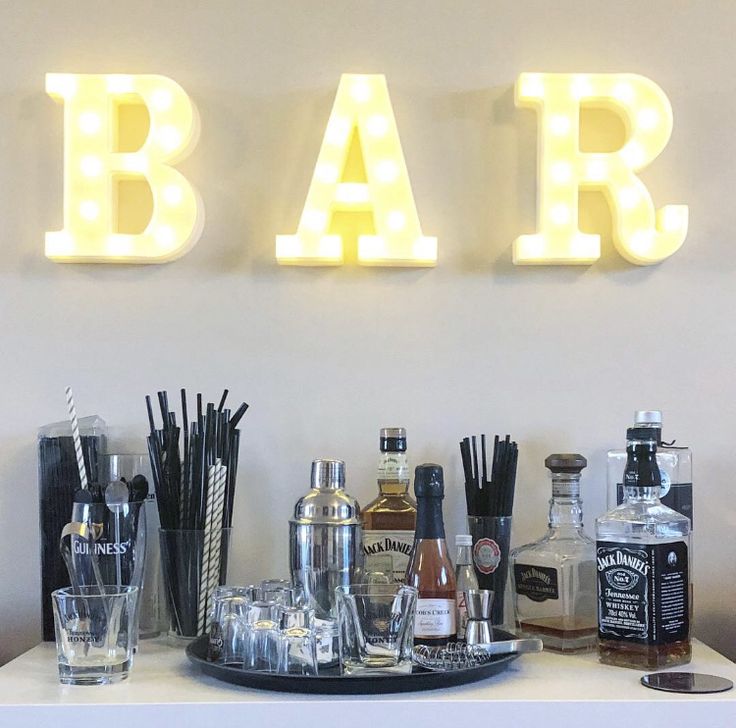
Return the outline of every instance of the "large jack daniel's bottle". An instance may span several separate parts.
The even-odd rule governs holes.
[[[599,654],[601,662],[625,667],[655,669],[688,663],[691,657],[689,591],[690,519],[660,503],[661,476],[657,461],[657,441],[650,428],[637,427],[627,430],[627,461],[623,479],[625,502],[596,521],[596,564],[598,579]]]

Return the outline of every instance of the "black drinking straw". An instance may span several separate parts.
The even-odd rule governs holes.
[[[151,397],[145,396],[150,430],[148,446],[162,529],[204,531],[208,517],[207,504],[211,483],[208,477],[209,469],[219,461],[225,468],[225,481],[221,519],[212,526],[217,530],[231,527],[237,476],[240,430],[236,428],[249,406],[243,402],[231,417],[230,409],[225,409],[228,390],[224,390],[217,409],[212,402],[204,404],[201,392],[196,395],[196,421],[189,422],[186,390],[181,388],[181,427],[177,422],[177,414],[169,408],[168,394],[163,390],[157,393],[162,426],[156,429]],[[174,606],[180,629],[187,634],[199,624],[198,615],[200,580],[197,576],[207,560],[208,568],[215,568],[224,578],[226,551],[220,552],[219,563],[209,566],[211,552],[204,554],[200,547],[196,553],[184,554],[174,551],[161,557],[169,559],[167,571],[169,575],[168,595]],[[180,448],[180,436],[183,429],[183,444]]]
[[[494,517],[511,516],[513,511],[515,486],[518,458],[518,446],[507,434],[503,440],[497,434],[494,438],[493,452],[491,457],[489,477],[485,434],[481,434],[480,468],[476,436],[466,437],[460,442],[461,457],[464,474],[467,511],[469,516],[489,516]]]

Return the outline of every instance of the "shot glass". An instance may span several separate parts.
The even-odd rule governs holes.
[[[389,584],[393,583],[393,557],[389,554],[378,554],[366,556],[364,561],[363,582],[369,584]]]
[[[234,592],[241,592],[241,588],[219,587],[213,594],[213,611],[209,634],[208,651],[208,659],[217,663],[242,667],[246,651],[247,633],[247,616],[250,600],[246,597]]]
[[[132,666],[136,627],[135,615],[138,587],[103,586],[102,590],[95,587],[70,587],[57,590],[52,593],[56,637],[57,655],[60,683],[70,685],[97,685],[113,683],[127,678]]]
[[[273,579],[271,580],[265,580],[261,582],[261,593],[263,601],[273,601],[280,605],[287,607],[295,607],[304,605],[304,593],[301,586],[295,586],[287,580]]]
[[[412,668],[412,654],[414,630],[414,616],[417,597],[417,589],[397,584],[353,584],[336,588],[339,627],[340,659],[343,674],[349,676],[372,674],[383,674],[410,673]]]
[[[314,610],[301,607],[286,607],[281,610],[278,671],[285,674],[298,675],[317,675],[317,660],[316,637],[314,629]]]
[[[323,619],[315,618],[315,627],[314,627],[317,651],[317,655],[318,669],[332,667],[338,664],[340,651],[339,648],[339,632],[337,620],[331,619]]]
[[[278,671],[279,631],[279,621],[282,607],[274,602],[259,601],[249,605],[247,613],[247,632],[243,665],[244,669],[257,671],[274,672]]]

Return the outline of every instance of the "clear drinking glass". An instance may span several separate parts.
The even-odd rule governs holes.
[[[113,683],[127,678],[132,666],[135,631],[135,612],[138,587],[104,586],[101,590],[96,587],[70,587],[57,590],[52,593],[56,638],[59,677],[62,684],[75,685],[96,685]]]
[[[137,587],[139,591],[136,606],[134,637],[134,651],[137,647],[138,631],[138,614],[140,607],[140,590],[143,586],[147,545],[146,509],[144,500],[129,500],[109,506],[104,502],[84,502],[80,500],[73,503],[70,521],[61,532],[59,547],[66,563],[71,585],[76,588],[91,587],[100,593],[104,586]],[[131,497],[124,485],[119,483],[126,498]]]
[[[512,516],[488,517],[468,516],[468,524],[473,543],[473,562],[478,582],[480,588],[494,592],[495,596],[493,604],[491,620],[493,625],[499,626],[507,623],[505,616],[506,594],[509,584],[509,555],[511,538]],[[507,622],[513,624],[513,618]]]
[[[148,491],[144,504],[146,537],[145,564],[142,584],[133,584],[140,587],[138,597],[139,635],[142,639],[155,637],[168,630],[169,625],[158,535],[160,525],[157,500],[154,488],[149,454],[114,454],[108,453],[100,455],[99,466],[99,481],[104,484],[118,480],[137,485],[141,476],[147,481]]]
[[[317,658],[318,666],[322,668],[333,667],[339,662],[339,632],[337,620],[331,619],[323,619],[315,618],[315,635],[317,651]]]
[[[205,549],[206,535],[205,530],[173,529],[163,529],[159,531],[164,579],[171,622],[171,636],[192,639],[207,632],[207,619],[211,613],[207,606],[208,599],[216,586],[225,582],[231,529],[218,529],[212,537],[213,548]]]
[[[274,672],[278,671],[279,629],[279,621],[282,607],[274,602],[259,601],[253,603],[248,607],[247,616],[247,633],[243,665],[244,669],[257,671]]]
[[[281,610],[278,672],[286,674],[299,675],[317,675],[317,661],[316,638],[314,630],[314,610],[302,607],[286,607]]]
[[[413,587],[394,584],[352,584],[336,588],[339,629],[341,667],[344,675],[356,675],[411,672],[415,609],[418,591]]]
[[[391,554],[365,555],[363,575],[363,581],[368,584],[391,584],[394,580],[394,573],[393,558]]]
[[[242,588],[218,587],[213,595],[213,611],[210,627],[208,649],[208,659],[222,664],[233,665],[242,667],[247,647],[247,616],[250,600],[241,594],[229,592],[244,592]]]

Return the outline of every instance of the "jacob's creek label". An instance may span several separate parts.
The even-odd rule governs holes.
[[[417,600],[415,616],[415,637],[427,639],[449,637],[456,635],[456,605],[453,599],[421,599]]]

